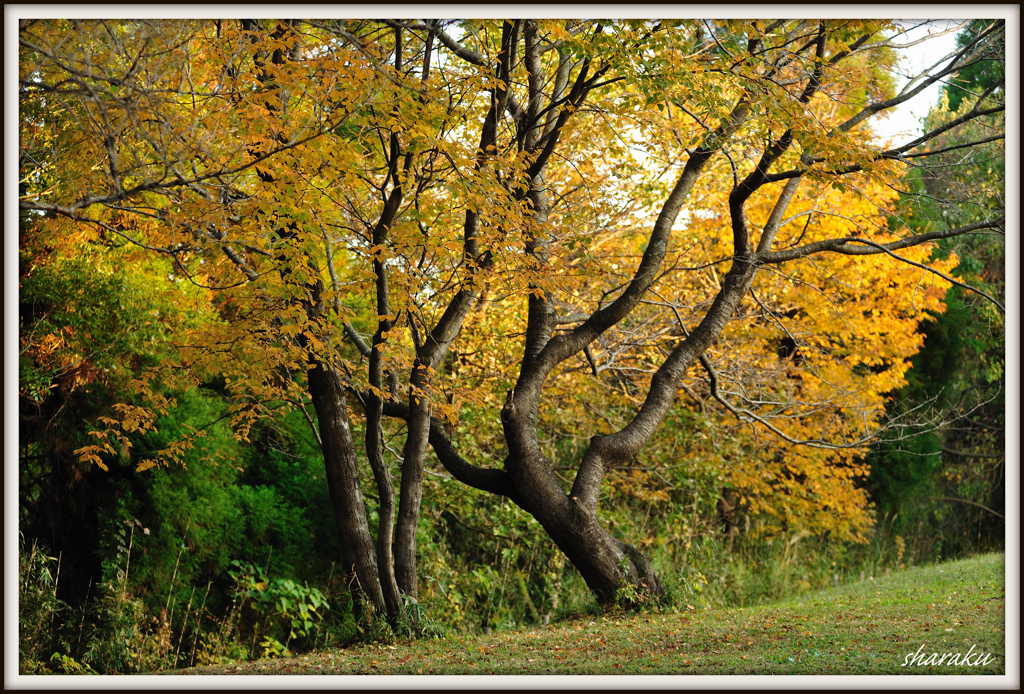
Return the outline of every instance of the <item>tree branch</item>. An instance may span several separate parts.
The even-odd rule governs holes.
[[[837,444],[820,439],[808,440],[800,440],[792,438],[777,428],[765,419],[746,409],[737,408],[727,401],[719,392],[719,375],[706,355],[702,354],[699,358],[700,363],[707,373],[712,396],[741,422],[752,420],[760,423],[782,439],[792,444],[832,450],[841,449],[859,449],[871,442],[873,436],[867,436],[850,444]]]
[[[885,244],[881,244],[867,239],[852,237],[825,240],[786,250],[756,254],[753,261],[759,264],[770,264],[779,263],[821,252],[833,252],[849,255],[868,255],[884,253],[902,262],[915,266],[939,276],[951,283],[978,294],[989,301],[1005,314],[1005,308],[1001,303],[983,291],[972,286],[961,282],[933,268],[897,255],[893,251],[908,247],[919,245],[929,240],[954,237],[982,229],[999,227],[1006,219],[1001,217],[997,220],[977,223],[951,230],[916,235]]]
[[[551,339],[543,351],[553,364],[564,360],[579,352],[601,334],[627,316],[640,301],[655,279],[665,255],[672,228],[683,205],[705,167],[724,142],[734,134],[745,121],[749,112],[748,102],[742,99],[729,115],[713,133],[708,134],[699,148],[690,156],[671,193],[667,198],[655,223],[640,263],[630,283],[622,293],[607,306],[597,310],[582,324],[566,335],[560,335]]]
[[[444,422],[431,416],[430,423],[429,442],[439,460],[448,472],[459,481],[477,489],[515,500],[517,496],[514,488],[505,471],[491,468],[481,468],[466,461],[456,450],[444,430]],[[408,404],[399,402],[386,402],[383,406],[383,412],[385,416],[406,420],[411,414]]]
[[[995,511],[988,507],[976,502],[962,498],[950,497],[930,497],[931,500],[940,501],[949,501],[963,503],[980,508],[998,517],[1005,520],[1005,516]]]

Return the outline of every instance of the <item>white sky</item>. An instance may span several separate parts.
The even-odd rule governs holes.
[[[897,142],[904,142],[920,132],[920,121],[940,98],[941,86],[936,84],[927,88],[912,99],[893,110],[888,118],[877,117],[873,121],[873,128],[882,139],[894,137]],[[929,39],[902,52],[899,68],[904,75],[915,75],[932,66],[955,49],[957,31]],[[907,43],[953,28],[965,20],[931,20],[927,26],[917,27],[923,20],[900,20],[909,30],[905,36],[898,39],[897,43]],[[902,76],[897,85],[897,93],[906,86],[909,80]]]

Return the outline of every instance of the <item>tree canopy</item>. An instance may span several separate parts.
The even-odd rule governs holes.
[[[624,585],[657,595],[661,582],[647,557],[603,524],[598,509],[609,483],[659,493],[643,457],[674,456],[711,469],[770,525],[858,538],[869,524],[862,455],[868,443],[896,426],[884,418],[887,394],[899,388],[922,341],[920,325],[940,313],[951,285],[975,292],[1002,313],[1004,300],[953,276],[960,256],[933,252],[940,240],[981,232],[1002,244],[1004,213],[995,201],[970,220],[940,211],[927,228],[900,222],[898,194],[909,169],[954,151],[965,158],[1002,138],[1002,73],[973,89],[956,114],[906,143],[880,142],[871,120],[948,78],[1001,59],[1003,22],[979,23],[949,63],[897,90],[891,71],[900,51],[894,24],[859,20],[512,20],[492,20],[58,20],[23,21],[19,27],[22,239],[83,265],[90,249],[118,249],[118,263],[150,273],[144,290],[180,297],[161,325],[169,344],[161,363],[137,373],[134,398],[98,418],[93,442],[74,451],[83,464],[129,458],[138,471],[177,462],[204,432],[196,430],[148,456],[133,454],[130,440],[174,407],[176,394],[213,382],[230,404],[230,423],[243,441],[257,422],[286,406],[302,413],[320,444],[350,586],[397,625],[419,592],[415,545],[426,469],[436,463],[459,482],[509,499],[537,519],[603,603],[617,599]],[[80,327],[41,322],[21,339],[37,370],[84,360]],[[22,283],[68,282],[70,267],[41,264],[22,269]],[[371,483],[380,502],[377,527],[371,530],[361,489]],[[46,378],[24,380],[23,396],[41,401]],[[82,271],[95,284],[104,276],[98,264]],[[117,312],[138,328],[154,321]]]

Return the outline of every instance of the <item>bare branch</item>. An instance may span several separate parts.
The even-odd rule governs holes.
[[[979,503],[967,499],[955,497],[928,497],[932,500],[937,501],[949,501],[963,503],[980,508],[998,517],[1005,520],[1005,516],[995,511],[990,508]]]
[[[822,252],[834,252],[849,255],[868,255],[884,253],[902,262],[918,267],[941,277],[951,283],[981,295],[1005,313],[1005,308],[1001,303],[983,291],[952,278],[937,270],[895,254],[893,251],[921,244],[933,240],[954,237],[980,230],[1000,227],[1005,221],[1004,217],[995,220],[980,222],[949,230],[918,234],[885,244],[881,244],[867,239],[852,237],[819,241],[791,249],[771,252],[757,253],[754,259],[758,264],[776,264]]]
[[[432,417],[430,423],[429,442],[445,469],[461,482],[477,489],[515,500],[516,494],[509,478],[504,470],[478,467],[468,462],[458,453],[445,431],[443,421]],[[405,420],[410,416],[410,408],[406,403],[386,402],[383,407],[383,415]]]
[[[707,356],[702,354],[699,359],[702,366],[708,374],[711,393],[714,398],[741,421],[756,421],[784,440],[795,445],[802,445],[815,448],[832,449],[861,449],[872,441],[873,436],[869,435],[851,443],[838,444],[821,439],[803,440],[795,439],[786,434],[765,419],[746,409],[737,408],[727,401],[719,392],[719,375]]]

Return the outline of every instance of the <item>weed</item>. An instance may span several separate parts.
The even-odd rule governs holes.
[[[319,589],[287,579],[269,578],[263,569],[248,563],[235,560],[229,573],[236,583],[236,600],[240,610],[248,605],[246,629],[252,631],[252,643],[260,642],[260,657],[267,657],[288,651],[293,640],[304,642],[315,642],[319,628],[323,620],[323,611],[328,607],[328,599]]]
[[[78,662],[72,657],[58,653],[54,653],[50,660],[50,663],[54,674],[77,675],[95,675],[100,674],[86,664]]]
[[[57,587],[59,575],[59,559],[48,555],[35,544],[28,550],[25,546],[24,536],[20,536],[19,552],[19,656],[23,673],[33,671],[41,667],[39,660],[55,650],[58,645],[56,634],[56,620],[59,614],[67,610],[67,605],[57,597]]]
[[[115,525],[116,554],[114,559],[104,563],[105,580],[101,586],[95,622],[82,659],[99,672],[111,674],[127,674],[171,666],[175,661],[175,655],[170,652],[170,640],[166,628],[143,631],[148,622],[145,604],[130,592],[129,574],[135,529],[142,526],[138,519],[128,518]]]

